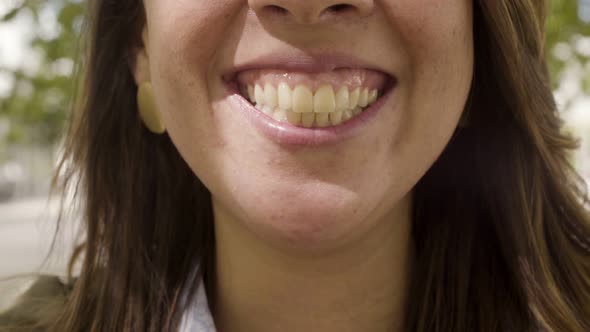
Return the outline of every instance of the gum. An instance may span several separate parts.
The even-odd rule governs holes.
[[[239,73],[236,78],[239,85],[243,87],[258,84],[264,87],[268,83],[276,87],[282,82],[287,83],[292,90],[298,85],[301,84],[305,85],[315,91],[322,85],[329,84],[333,87],[336,93],[342,86],[347,86],[349,90],[359,87],[382,90],[385,86],[388,79],[387,75],[377,71],[362,69],[338,69],[329,72],[313,73],[287,72],[269,69],[262,69],[258,70],[250,70]]]

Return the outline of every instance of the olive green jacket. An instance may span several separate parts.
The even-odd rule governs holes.
[[[66,303],[68,295],[72,289],[72,285],[67,285],[55,276],[41,275],[34,280],[32,284],[14,303],[9,309],[0,313],[0,332],[14,331],[31,332],[43,331],[43,329],[39,324],[45,319],[52,317],[57,317],[64,307]]]
[[[42,275],[38,277],[28,289],[16,301],[13,306],[6,311],[0,313],[0,332],[41,332],[46,330],[42,322],[55,317],[58,317],[65,307],[68,297],[72,290],[75,280],[70,284],[66,284],[55,276]],[[190,308],[184,316],[179,332],[215,332],[216,330],[213,319],[208,306],[207,298],[205,292],[204,283],[201,281],[197,294]]]

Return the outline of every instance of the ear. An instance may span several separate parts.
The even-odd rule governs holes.
[[[138,41],[131,45],[129,54],[130,56],[130,61],[129,66],[134,78],[137,85],[144,82],[150,81],[149,42],[147,24],[144,25],[141,31],[141,35],[136,39]]]

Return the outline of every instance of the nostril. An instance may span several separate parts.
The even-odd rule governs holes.
[[[330,6],[326,9],[327,11],[336,12],[342,12],[354,9],[354,6],[346,4],[338,4]]]
[[[277,18],[280,20],[286,19],[293,20],[299,23],[315,23],[348,17],[352,17],[353,14],[360,16],[364,16],[369,13],[371,8],[361,6],[363,0],[355,0],[358,2],[352,5],[353,1],[333,0],[331,6],[328,1],[302,0],[284,0],[272,2],[268,0],[258,0],[255,10],[259,15],[263,14],[269,18]],[[254,2],[257,0],[249,0]]]
[[[275,5],[270,5],[266,6],[265,10],[271,13],[284,15],[287,14],[288,14],[288,10],[282,7]]]

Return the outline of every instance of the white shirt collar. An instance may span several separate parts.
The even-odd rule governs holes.
[[[216,332],[216,330],[212,316],[209,309],[206,292],[202,278],[199,284],[197,295],[193,300],[193,302],[189,307],[182,320],[179,332]]]

